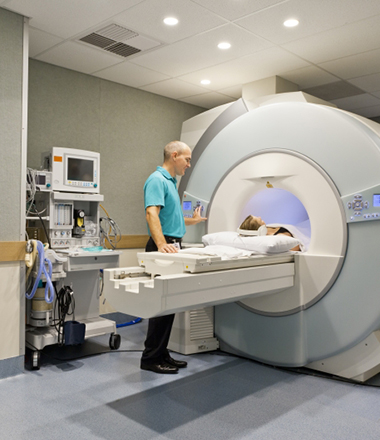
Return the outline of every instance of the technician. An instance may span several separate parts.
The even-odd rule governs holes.
[[[182,238],[186,231],[185,225],[194,225],[207,219],[201,216],[201,207],[195,208],[192,218],[184,218],[178,193],[176,176],[183,176],[187,168],[191,167],[191,150],[187,144],[179,141],[172,141],[164,147],[164,162],[162,167],[158,166],[155,172],[149,176],[144,186],[144,200],[148,230],[150,237],[146,246],[146,252],[158,251],[165,253],[176,253],[181,246]],[[141,369],[163,374],[176,374],[179,368],[187,367],[187,362],[173,359],[167,349],[175,314],[149,319],[147,335],[141,361]]]

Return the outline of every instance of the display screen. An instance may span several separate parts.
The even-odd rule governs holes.
[[[380,194],[374,194],[373,197],[373,207],[380,207]]]
[[[36,184],[39,185],[45,185],[46,183],[46,175],[37,175],[36,178]]]
[[[72,181],[76,181],[93,182],[94,178],[94,164],[93,160],[80,159],[76,158],[71,158],[69,157],[67,161],[67,168],[68,166],[67,175],[67,180]]]
[[[190,201],[184,201],[183,204],[183,210],[186,211],[190,211],[192,208],[192,202]]]

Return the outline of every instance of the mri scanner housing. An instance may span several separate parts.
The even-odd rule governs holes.
[[[130,281],[121,280],[123,269],[105,270],[105,294],[118,310],[144,317],[149,317],[215,305],[215,334],[223,350],[274,365],[290,367],[306,366],[362,382],[380,371],[380,271],[378,266],[380,221],[380,132],[378,124],[355,115],[321,103],[309,102],[307,95],[299,92],[270,97],[259,106],[241,100],[204,113],[184,123],[181,139],[193,149],[192,166],[181,179],[179,190],[186,215],[191,215],[195,206],[202,205],[208,221],[189,228],[184,238],[186,243],[200,243],[203,235],[224,231],[235,231],[247,214],[261,216],[266,223],[289,224],[303,231],[307,239],[307,251],[294,254],[291,261],[271,262],[267,256],[262,256],[262,267],[230,267],[224,271],[205,272],[204,268],[214,263],[220,269],[218,261],[201,257],[194,263],[201,273],[182,273],[180,254],[173,254],[173,261],[160,261],[158,271],[166,272],[151,280],[142,268],[131,268],[137,279]],[[139,256],[146,265],[147,254]]]
[[[380,132],[378,124],[330,106],[306,102],[305,95],[300,92],[272,98],[259,107],[250,110],[242,99],[224,108],[215,118],[216,110],[207,117],[213,119],[210,125],[203,114],[184,123],[182,139],[191,146],[195,144],[192,167],[181,181],[179,190],[183,200],[203,203],[208,221],[188,230],[184,241],[199,242],[203,234],[236,229],[247,213],[263,217],[266,222],[287,223],[289,214],[284,207],[283,195],[290,194],[298,200],[309,221],[310,244],[307,252],[297,255],[295,261],[296,273],[294,286],[270,295],[215,307],[215,331],[222,349],[271,364],[285,366],[310,366],[321,369],[333,359],[344,353],[352,353],[347,362],[354,364],[368,357],[372,359],[372,374],[378,371],[378,330],[380,326],[380,272],[378,268],[380,221]],[[277,196],[270,195],[272,187],[277,190]],[[272,207],[268,211],[268,203],[259,203],[266,199]],[[358,375],[356,369],[351,377]]]

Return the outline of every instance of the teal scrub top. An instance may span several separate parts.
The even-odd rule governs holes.
[[[186,232],[184,219],[177,187],[177,179],[171,176],[169,172],[162,167],[159,166],[154,173],[149,176],[144,186],[144,197],[145,209],[150,206],[159,206],[161,207],[159,215],[163,234],[171,237],[182,238]],[[150,234],[149,226],[147,224],[149,236]]]

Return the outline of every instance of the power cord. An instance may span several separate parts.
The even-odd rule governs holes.
[[[54,310],[54,315],[53,319],[54,325],[58,335],[58,345],[64,345],[64,325],[66,317],[73,315],[73,319],[75,319],[75,302],[74,293],[70,286],[63,286],[59,291],[56,296],[56,300]]]

